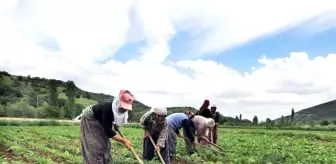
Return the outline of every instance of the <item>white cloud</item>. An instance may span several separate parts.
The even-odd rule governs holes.
[[[166,59],[170,54],[169,40],[182,30],[190,33],[193,40],[190,49],[197,55],[222,51],[262,36],[276,32],[300,23],[324,12],[335,8],[331,0],[319,1],[293,1],[289,3],[260,0],[251,2],[235,1],[228,2],[218,1],[156,1],[110,1],[106,0],[98,2],[88,1],[48,1],[44,0],[28,1],[11,1],[7,0],[0,3],[0,68],[14,74],[40,76],[65,80],[74,80],[78,86],[89,91],[115,94],[120,89],[127,88],[133,91],[139,100],[149,105],[165,105],[169,106],[190,105],[198,108],[206,97],[218,105],[223,114],[233,116],[242,113],[245,118],[252,119],[253,115],[257,115],[262,119],[269,117],[274,118],[280,115],[289,113],[292,107],[298,109],[333,99],[336,94],[335,80],[330,74],[330,70],[335,70],[336,55],[311,59],[304,53],[292,53],[288,58],[278,59],[262,58],[258,61],[264,65],[250,73],[243,73],[214,61],[196,60],[187,60],[167,63]],[[112,57],[119,48],[128,43],[144,40],[146,44],[139,53],[140,57],[126,62],[122,62],[112,59],[105,63],[97,62]],[[178,70],[187,70],[188,74]],[[318,24],[326,21],[317,21]]]

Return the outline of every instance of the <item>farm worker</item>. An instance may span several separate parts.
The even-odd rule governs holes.
[[[202,105],[199,110],[200,111],[197,111],[196,115],[200,115],[206,118],[211,118],[212,116],[210,109],[208,108],[210,104],[210,101],[208,100],[204,100],[203,104]]]
[[[198,115],[195,115],[193,119],[192,117],[192,121],[194,122],[196,131],[196,135],[198,138],[198,140],[200,143],[209,142],[209,128],[210,128],[214,127],[215,123],[215,121],[211,118],[206,118],[202,116]]]
[[[118,126],[125,122],[125,117],[128,111],[132,110],[133,96],[130,91],[126,90],[120,90],[119,95],[114,98],[113,102],[106,102],[89,106],[85,108],[82,112],[81,116],[80,130],[81,136],[81,143],[82,155],[84,160],[84,164],[102,163],[106,163],[108,164],[112,163],[112,158],[110,150],[111,142],[110,144],[109,137],[123,144],[130,150],[131,145],[130,141],[116,134],[116,133],[112,128],[112,124],[114,123]]]
[[[143,115],[140,119],[140,123],[143,127],[145,130],[145,134],[143,142],[143,158],[146,160],[152,160],[154,157],[154,150],[159,151],[165,163],[168,164],[170,163],[169,153],[168,136],[168,125],[166,117],[167,115],[167,108],[163,107],[155,107],[150,110]],[[155,147],[150,141],[149,136],[151,136],[155,143]]]
[[[215,126],[212,129],[212,137],[213,143],[217,144],[215,143],[217,143],[218,132],[218,128],[220,119],[220,115],[219,112],[216,111],[217,109],[216,105],[212,105],[211,108],[212,118],[213,118],[215,122]]]
[[[179,129],[183,128],[183,135],[188,139],[185,139],[185,143],[187,151],[190,154],[194,153],[193,146],[194,140],[195,142],[194,136],[195,130],[195,126],[193,122],[190,118],[187,112],[185,113],[175,113],[171,114],[166,118],[168,123],[169,131],[168,138],[170,157],[172,157],[176,152],[176,145],[177,141],[176,140],[176,136],[181,137],[183,136],[179,133]]]

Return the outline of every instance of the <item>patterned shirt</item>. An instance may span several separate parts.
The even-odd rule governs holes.
[[[140,118],[140,123],[144,128],[146,130],[150,131],[152,135],[153,134],[159,134],[158,140],[157,143],[160,147],[164,147],[165,145],[165,141],[168,137],[168,126],[167,119],[164,119],[164,121],[160,122],[155,121],[155,113],[151,110],[147,112]]]

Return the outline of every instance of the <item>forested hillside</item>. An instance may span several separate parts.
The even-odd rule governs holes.
[[[289,120],[293,122],[307,122],[305,123],[312,122],[335,122],[336,120],[336,100],[332,100],[334,101],[331,101],[320,104],[295,112],[293,108],[291,114],[291,115],[282,116],[281,118],[275,119],[275,121],[286,122]]]
[[[88,105],[105,101],[112,101],[114,97],[113,96],[101,93],[95,93],[83,90],[77,87],[73,81],[66,81],[66,82],[54,79],[49,79],[27,76],[19,76],[11,75],[3,70],[0,74],[0,117],[18,117],[41,118],[71,119],[80,114],[81,110]],[[133,107],[134,107],[133,111],[129,113],[129,121],[133,121],[138,122],[140,118],[150,107],[140,102],[135,101]],[[251,121],[244,119],[240,116],[239,118],[225,117],[221,115],[221,123],[227,122],[227,123],[232,125],[237,124],[250,124]],[[191,111],[195,113],[196,109],[192,107],[168,107],[168,114],[179,112]],[[258,122],[257,117],[254,121]]]
[[[1,103],[0,110],[0,116],[5,117],[23,117],[46,118],[50,118],[69,119],[73,118],[80,113],[82,109],[88,105],[103,101],[112,101],[114,96],[100,93],[94,93],[82,90],[76,86],[73,81],[64,82],[59,80],[25,76],[17,76],[11,75],[6,72],[0,72],[0,96],[1,94],[0,103]],[[134,107],[134,112],[147,110],[149,107],[135,100]]]

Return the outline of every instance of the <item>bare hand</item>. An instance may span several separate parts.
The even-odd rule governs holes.
[[[129,150],[131,150],[131,144],[129,140],[127,139],[123,139],[123,143],[125,147]]]
[[[160,147],[158,145],[154,145],[156,146],[154,147],[156,152],[159,152],[160,151]]]
[[[145,134],[144,138],[146,138],[152,135],[150,133],[147,129],[145,132]]]
[[[206,143],[209,143],[210,142],[208,138],[204,137],[201,137],[202,141]]]

